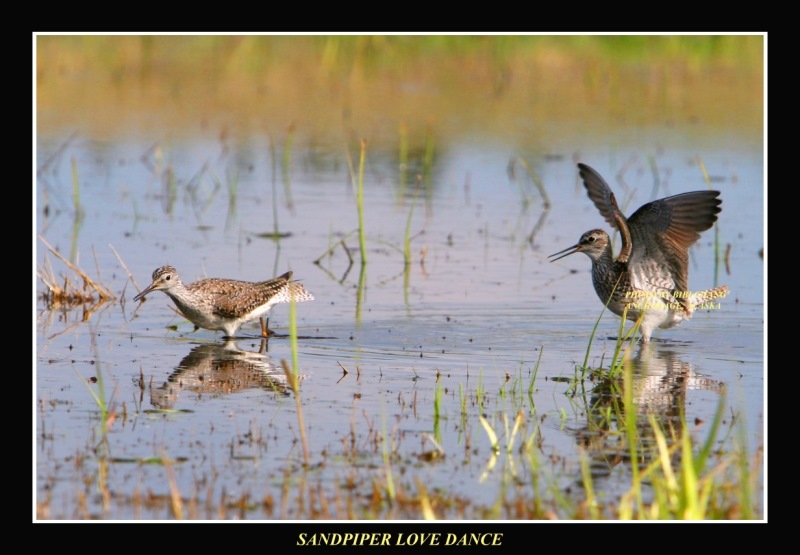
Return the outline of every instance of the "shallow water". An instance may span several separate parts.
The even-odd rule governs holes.
[[[714,230],[707,231],[691,252],[689,287],[694,290],[727,283],[732,291],[717,310],[702,311],[676,329],[655,331],[656,342],[640,350],[634,398],[642,412],[669,415],[684,409],[693,437],[702,442],[724,389],[725,413],[743,421],[750,450],[763,444],[764,380],[763,156],[760,146],[731,136],[700,143],[666,128],[651,144],[622,130],[603,146],[577,136],[548,153],[527,152],[489,137],[440,146],[427,187],[416,195],[412,176],[403,188],[396,153],[368,147],[364,191],[367,264],[362,271],[358,250],[356,202],[343,145],[295,144],[289,172],[272,163],[265,138],[252,135],[230,146],[212,135],[166,141],[156,136],[99,143],[80,136],[39,136],[36,229],[41,237],[119,297],[88,314],[83,308],[55,312],[36,301],[36,417],[37,499],[48,501],[47,518],[170,519],[170,479],[184,499],[196,499],[193,518],[304,519],[315,515],[309,507],[288,502],[287,485],[303,460],[295,403],[283,376],[281,360],[291,361],[287,305],[273,308],[269,324],[279,333],[262,345],[257,321],[245,326],[236,342],[225,344],[218,331],[198,330],[175,314],[167,296],[154,292],[140,305],[131,301],[158,265],[173,264],[187,283],[206,276],[258,281],[292,270],[317,300],[296,305],[302,409],[313,470],[303,476],[333,498],[370,492],[351,484],[385,483],[387,448],[399,490],[446,490],[471,505],[466,518],[514,518],[510,513],[476,509],[531,494],[530,468],[507,469],[516,459],[503,451],[493,467],[490,440],[474,414],[480,411],[498,432],[512,427],[499,416],[524,411],[528,437],[537,422],[541,456],[561,461],[549,487],[569,491],[580,483],[579,444],[588,448],[598,491],[609,500],[625,490],[626,466],[608,463],[616,448],[592,427],[586,396],[567,394],[576,366],[583,363],[592,329],[602,307],[591,286],[590,261],[579,254],[551,264],[546,256],[574,244],[585,230],[606,225],[579,183],[576,160],[591,165],[607,179],[627,213],[654,198],[707,187],[696,158],[700,156],[724,202],[717,229],[722,252],[730,244],[729,263],[714,262]],[[619,318],[604,314],[591,347],[589,365],[608,364],[619,328]],[[103,445],[97,404],[83,380],[99,375],[116,418]],[[318,518],[423,518],[420,512],[389,509],[377,515],[336,508]],[[51,265],[57,275],[70,272],[37,240],[37,270]],[[79,174],[81,217],[75,217],[71,171],[73,160]],[[217,506],[247,495],[254,505],[220,514]],[[550,208],[521,163],[524,158],[544,185]],[[404,266],[403,241],[409,217],[412,262]],[[440,508],[439,518],[464,518],[463,509]],[[143,464],[150,456],[174,459],[172,465]],[[340,247],[322,256],[343,237],[356,263]],[[277,241],[264,236],[276,230],[289,235]],[[89,451],[109,465],[84,459]],[[412,159],[412,175],[422,164]]]

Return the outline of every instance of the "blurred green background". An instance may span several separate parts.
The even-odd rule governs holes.
[[[338,140],[344,130],[373,140],[396,139],[399,124],[409,127],[412,142],[433,125],[442,140],[453,134],[481,133],[517,140],[541,133],[555,138],[563,129],[602,133],[607,126],[687,126],[711,132],[763,133],[763,35],[675,36],[507,35],[379,36],[260,35],[86,36],[38,35],[36,39],[37,126],[40,134],[84,131],[94,136],[121,136],[167,129],[172,133],[195,133],[199,130],[283,133],[290,129],[321,140]]]

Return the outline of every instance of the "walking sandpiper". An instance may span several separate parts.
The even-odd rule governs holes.
[[[719,300],[728,294],[729,288],[724,286],[702,291],[689,292],[688,287],[688,248],[700,238],[700,233],[712,227],[721,209],[720,192],[711,190],[690,192],[664,198],[643,205],[627,219],[621,212],[611,189],[595,170],[584,164],[578,164],[579,171],[590,198],[608,223],[619,231],[622,243],[619,255],[614,260],[609,235],[601,229],[594,229],[583,234],[577,244],[552,255],[551,262],[577,252],[584,252],[592,261],[592,279],[595,290],[601,301],[614,313],[633,321],[642,318],[640,327],[642,343],[649,341],[653,330],[657,328],[671,328],[690,318],[695,308],[719,308]]]
[[[223,331],[226,338],[233,338],[241,325],[256,318],[260,319],[262,336],[267,336],[271,333],[263,319],[274,305],[280,303],[309,301],[315,298],[299,283],[293,280],[291,271],[280,276],[263,282],[249,282],[229,279],[215,278],[203,279],[187,285],[183,284],[175,268],[167,265],[156,269],[152,275],[152,283],[135,297],[134,302],[143,299],[149,292],[162,291],[171,298],[183,316],[199,327],[211,330]]]

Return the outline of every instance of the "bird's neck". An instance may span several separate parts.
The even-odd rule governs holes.
[[[625,264],[614,260],[612,250],[610,244],[603,249],[600,254],[592,258],[592,276],[596,291],[599,293],[607,290],[608,295],[613,290],[620,275],[625,273]],[[604,297],[605,293],[599,296]]]
[[[599,254],[591,255],[593,272],[596,268],[600,270],[607,268],[611,268],[615,263],[611,246],[609,242]]]
[[[178,307],[182,309],[187,306],[193,306],[195,304],[195,297],[194,293],[181,283],[179,283],[164,291],[174,302]]]

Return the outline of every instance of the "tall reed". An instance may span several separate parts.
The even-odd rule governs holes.
[[[297,416],[303,451],[304,463],[307,469],[310,465],[310,455],[306,430],[304,422],[301,397],[300,398],[299,377],[299,372],[297,334],[296,303],[293,298],[289,304],[289,321],[290,341],[291,357],[292,365],[290,369],[285,359],[281,359],[281,364],[290,387],[293,392],[295,400]]]
[[[363,195],[364,173],[367,143],[365,139],[361,139],[361,143],[360,158],[358,174],[357,189],[357,205],[359,228],[359,243],[361,254],[361,260],[363,266],[367,262],[366,239],[364,220],[364,200]]]

